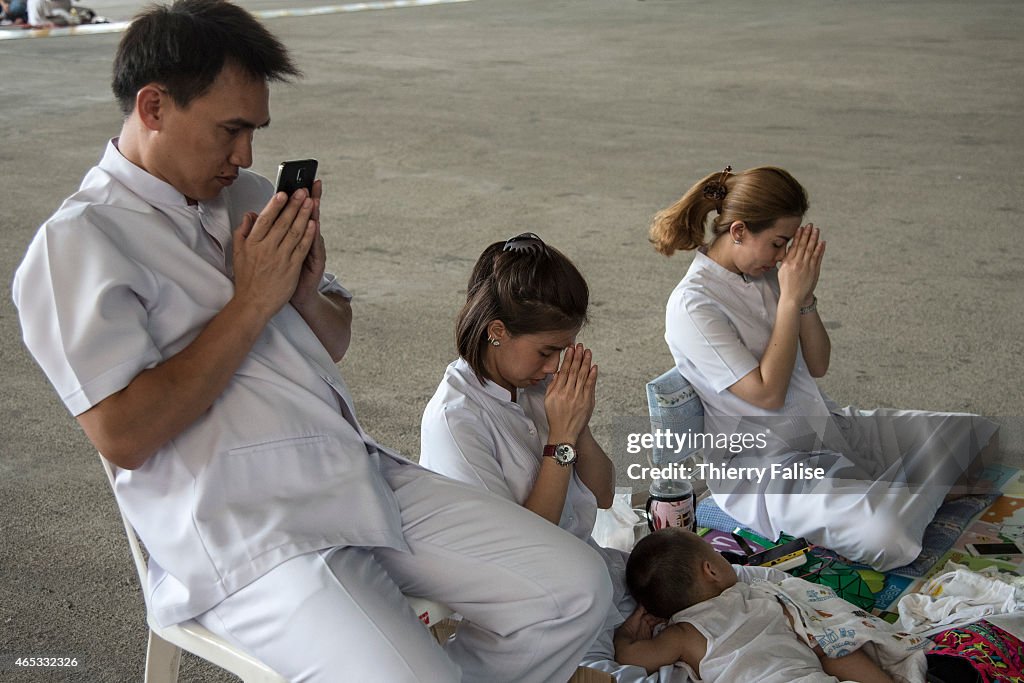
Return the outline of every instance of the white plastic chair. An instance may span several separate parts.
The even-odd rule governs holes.
[[[174,683],[177,679],[181,655],[181,650],[185,650],[222,668],[241,678],[245,683],[287,683],[286,679],[261,662],[205,628],[193,620],[161,628],[147,611],[149,631],[144,682],[149,683]],[[432,627],[453,613],[441,604],[429,600],[406,596],[414,611],[425,626]],[[147,584],[148,568],[139,540],[125,515],[121,511],[121,516],[139,578],[143,587]],[[100,459],[112,488],[114,483],[114,468],[100,453]]]

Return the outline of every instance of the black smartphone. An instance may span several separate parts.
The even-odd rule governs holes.
[[[276,187],[276,192],[284,192],[290,196],[300,188],[304,188],[311,194],[318,165],[317,159],[306,159],[302,160],[286,161],[281,163],[278,169]]]
[[[1017,544],[1010,542],[1005,543],[981,543],[969,544],[965,547],[972,555],[978,557],[994,555],[1016,555],[1024,552]]]
[[[794,566],[802,565],[807,560],[803,556],[808,550],[808,542],[801,537],[787,543],[750,555],[747,559],[747,564],[751,566],[763,566],[776,567],[782,569],[781,565],[785,564],[787,567],[794,564],[793,560],[799,560]]]

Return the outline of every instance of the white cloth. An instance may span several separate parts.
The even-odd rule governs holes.
[[[292,558],[199,617],[200,622],[279,670],[289,680],[331,683],[338,681],[523,681],[539,683],[568,680],[590,639],[580,634],[596,632],[604,617],[608,593],[608,574],[589,548],[523,508],[449,479],[386,459],[381,466],[402,507],[404,533],[412,553],[376,548],[339,548]],[[400,594],[430,595],[463,615],[455,638],[439,648]],[[495,534],[493,520],[497,518],[536,552],[526,553],[509,546],[509,534]],[[579,583],[598,587],[590,596],[579,589]],[[284,617],[272,620],[257,616],[268,611]]]
[[[715,597],[674,614],[669,623],[690,623],[707,639],[707,650],[699,665],[700,677],[683,662],[678,663],[695,681],[712,682],[755,681],[762,683],[812,683],[836,682],[836,678],[825,673],[812,647],[816,641],[828,656],[839,657],[866,646],[865,652],[900,683],[919,683],[925,681],[924,639],[896,634],[891,626],[839,599],[830,589],[774,571],[763,580],[741,581]],[[793,627],[786,616],[787,610],[793,618]]]
[[[841,657],[861,649],[899,683],[918,683],[924,681],[927,665],[924,652],[932,646],[925,638],[905,632],[838,597],[830,587],[810,583],[800,578],[788,577],[780,581],[768,581],[752,584],[753,591],[778,600],[791,615],[794,631],[810,645],[819,645],[827,657],[834,658]]]
[[[948,629],[964,625],[992,615],[1007,614],[1024,611],[1024,577],[1015,576],[1000,572],[994,567],[987,567],[975,572],[965,566],[949,561],[942,572],[925,583],[919,591],[902,597],[897,606],[902,628],[913,633],[929,635]]]
[[[597,545],[618,550],[628,554],[635,544],[636,526],[643,520],[632,505],[632,487],[616,487],[612,506],[607,509],[598,509],[595,524],[591,537]]]
[[[764,467],[802,465],[824,469],[823,479],[785,479],[777,475],[763,481],[710,479],[709,486],[718,505],[736,520],[773,539],[784,532],[836,550],[846,556],[884,571],[911,562],[919,553],[924,530],[955,480],[997,430],[997,425],[974,415],[881,409],[869,411],[840,407],[819,390],[808,370],[799,346],[784,405],[780,410],[760,409],[728,391],[730,387],[758,366],[774,327],[779,294],[776,270],[761,278],[741,279],[698,250],[687,273],[670,296],[666,312],[666,339],[679,371],[693,385],[704,406],[706,433],[763,435],[764,448],[750,448],[740,455],[714,454],[720,465]]]
[[[421,421],[421,465],[457,480],[479,486],[521,505],[525,502],[536,480],[549,431],[544,403],[547,381],[517,391],[516,401],[512,401],[508,391],[490,380],[479,381],[466,360],[459,358],[448,366],[437,390],[426,406]],[[574,471],[569,484],[559,526],[583,541],[588,539],[593,529],[597,511],[596,498]]]
[[[462,605],[479,620],[454,654],[466,680],[492,680],[500,672],[525,681],[544,673],[565,680],[606,615],[610,589],[605,567],[591,549],[507,502],[463,487],[455,495],[449,483],[376,444],[358,425],[350,395],[334,362],[296,309],[287,304],[269,323],[223,393],[204,414],[136,470],[116,472],[115,497],[150,553],[150,584],[144,588],[149,609],[159,624],[175,623],[215,608],[224,624],[249,623],[285,638],[289,611],[303,606],[294,602],[227,600],[286,565],[301,564],[329,549],[363,547],[377,558],[389,550],[396,575],[380,582],[421,590],[420,596]],[[183,350],[233,295],[230,272],[231,232],[246,211],[261,210],[274,190],[268,180],[245,171],[214,200],[192,208],[176,189],[128,162],[111,142],[80,188],[37,233],[16,275],[13,290],[28,347],[75,416],[127,385],[136,375]],[[271,645],[266,664],[280,671],[319,667],[321,680],[338,680],[327,650]],[[331,637],[340,618],[362,633],[376,630],[375,615],[355,609],[333,615],[315,611],[304,612],[305,632]],[[368,670],[387,652],[347,648],[335,641],[335,649],[349,654],[345,670]],[[488,577],[509,574],[532,576],[528,592],[500,591]],[[551,641],[547,632],[572,612],[578,617]],[[329,276],[320,290],[347,293]],[[395,650],[402,650],[407,626],[396,631]],[[437,670],[437,656],[421,662],[426,671]],[[353,594],[363,589],[355,570]],[[244,642],[268,642],[250,634]],[[415,620],[409,609],[398,619]]]

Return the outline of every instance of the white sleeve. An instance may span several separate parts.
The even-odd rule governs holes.
[[[18,309],[26,345],[73,415],[81,414],[108,396],[124,388],[142,371],[159,363],[163,358],[148,331],[148,302],[155,302],[158,292],[153,276],[123,253],[109,237],[82,220],[46,224],[37,234],[16,274],[13,286],[14,302]]]
[[[676,289],[669,301],[666,314],[666,340],[678,367],[683,371],[687,362],[704,376],[708,384],[717,393],[721,393],[759,366],[759,362],[743,343],[737,330],[722,308],[702,291],[691,289]]]
[[[773,583],[779,583],[784,580],[793,578],[791,575],[772,567],[733,565],[739,580],[745,583],[753,583],[757,581],[765,581]]]
[[[332,293],[337,293],[348,302],[354,298],[350,291],[339,282],[334,274],[325,272],[323,277],[319,286],[319,292],[323,294]]]
[[[446,404],[439,406],[428,406],[421,425],[421,445],[420,464],[443,475],[490,491],[517,504],[523,503],[516,499],[506,480],[496,456],[494,437],[475,414],[463,407],[451,404]]]

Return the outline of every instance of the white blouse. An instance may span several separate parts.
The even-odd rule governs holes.
[[[768,429],[780,438],[782,442],[771,442],[767,451],[812,450],[819,446],[826,430],[830,431],[831,415],[838,407],[818,387],[808,369],[798,342],[796,360],[783,407],[777,410],[763,409],[744,400],[730,391],[730,387],[759,366],[774,327],[780,291],[777,273],[774,269],[761,278],[744,278],[717,264],[702,249],[696,252],[688,272],[672,292],[667,305],[665,337],[679,371],[694,387],[702,401],[708,422],[722,432],[760,432]]]
[[[517,391],[516,401],[512,401],[509,392],[490,380],[480,382],[467,362],[460,358],[449,365],[437,390],[425,409],[422,419],[420,464],[451,478],[484,488],[522,505],[534,486],[541,464],[543,447],[547,442],[549,428],[544,407],[545,382]],[[572,473],[559,526],[582,540],[587,540],[593,530],[597,509],[596,498],[579,478],[577,472]]]

